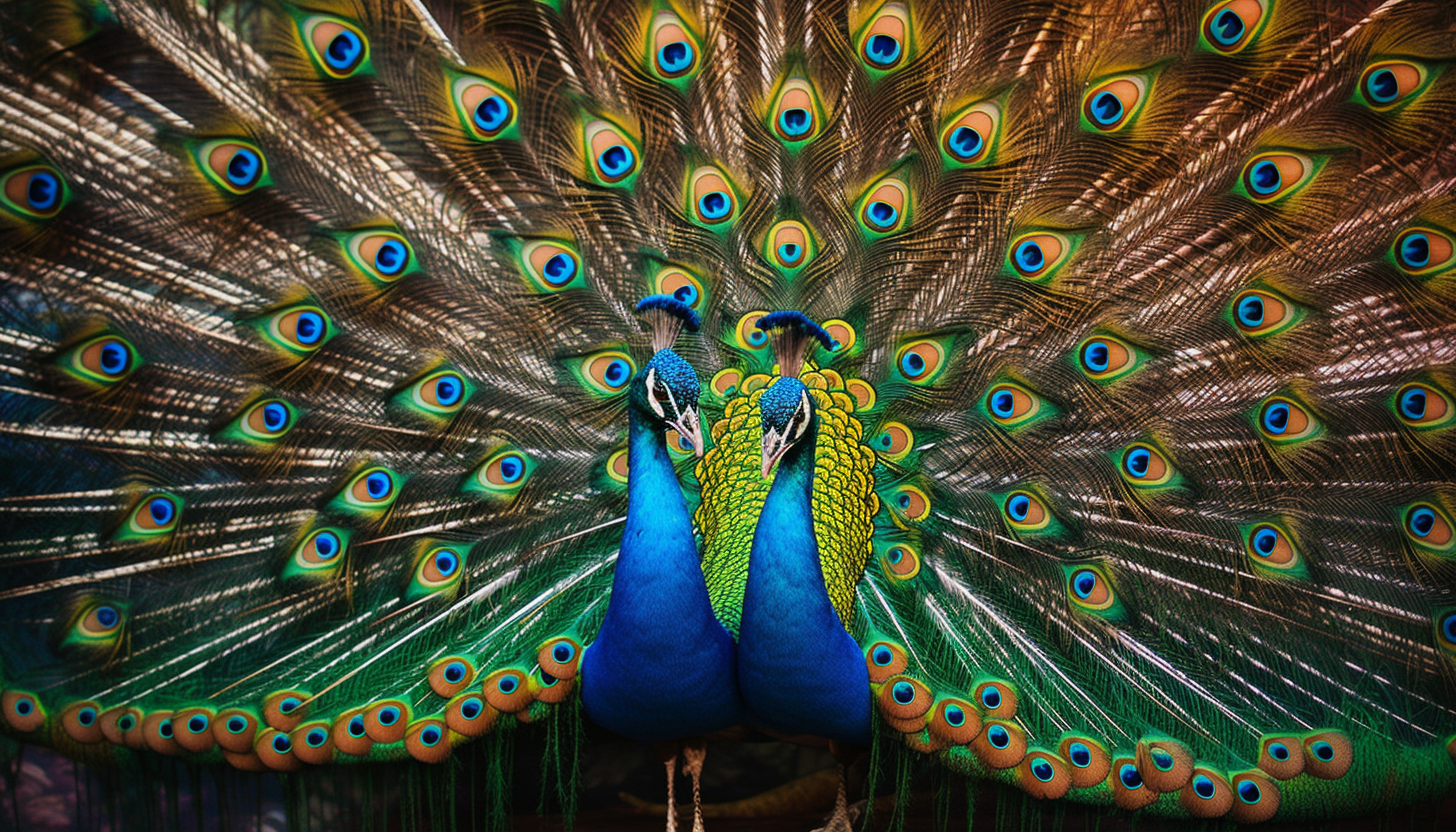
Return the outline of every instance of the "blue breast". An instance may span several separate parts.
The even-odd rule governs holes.
[[[595,641],[586,649],[581,670],[583,703],[590,718],[606,729],[635,739],[653,741],[680,739],[728,727],[743,721],[736,683],[734,641],[713,615],[693,535],[691,519],[660,430],[649,429],[635,411],[630,414],[628,512],[607,612]]]
[[[844,629],[827,595],[812,523],[812,482],[814,437],[811,431],[784,456],[755,531],[739,636],[738,676],[740,691],[752,722],[785,734],[810,734],[845,743],[868,744],[871,734],[869,679],[863,651]]]

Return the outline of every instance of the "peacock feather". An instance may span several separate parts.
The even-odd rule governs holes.
[[[670,802],[680,754],[701,810],[705,743],[769,737],[832,745],[842,765],[834,829],[846,828],[861,767],[866,795],[970,778],[1043,800],[1192,821],[1318,821],[1448,798],[1456,791],[1456,136],[1456,13],[1442,0],[970,0],[296,0],[17,0],[0,8],[0,733],[144,781],[162,760],[255,772],[432,770],[471,779],[501,821],[510,760],[539,744],[569,814],[581,730],[664,743]]]

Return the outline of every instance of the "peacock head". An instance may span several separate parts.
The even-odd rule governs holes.
[[[633,380],[630,391],[631,404],[660,427],[675,429],[700,458],[704,454],[699,406],[701,391],[700,380],[691,365],[670,348],[683,328],[696,332],[701,324],[697,313],[676,298],[666,295],[652,295],[639,302],[635,310],[648,322],[651,329],[654,354]]]
[[[769,334],[778,363],[781,377],[761,395],[759,402],[762,432],[762,476],[766,478],[783,455],[807,435],[815,417],[813,399],[807,387],[799,378],[808,348],[816,341],[832,352],[838,343],[819,325],[801,313],[794,311],[778,311],[760,317],[755,326]]]

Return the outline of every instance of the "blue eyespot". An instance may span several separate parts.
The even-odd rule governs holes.
[[[898,39],[882,33],[873,35],[869,38],[865,46],[865,53],[869,60],[879,66],[886,67],[894,65],[899,59],[903,50]]]
[[[117,728],[124,732],[129,731],[135,726],[136,720],[132,715],[128,714],[120,717],[117,721]]]
[[[1216,786],[1210,778],[1204,775],[1200,774],[1194,777],[1192,783],[1193,791],[1197,797],[1204,799],[1211,799],[1216,794]]]
[[[1150,758],[1154,766],[1161,771],[1170,771],[1176,762],[1171,754],[1161,749],[1154,749],[1150,754]]]
[[[1269,744],[1268,749],[1269,756],[1278,761],[1288,761],[1290,754],[1288,747],[1282,743],[1277,742]]]
[[[508,120],[511,113],[510,105],[501,95],[493,94],[482,99],[474,109],[472,120],[481,131],[487,134],[497,132]]]
[[[1251,780],[1244,780],[1239,783],[1238,790],[1238,794],[1241,800],[1248,804],[1255,804],[1259,803],[1262,797],[1259,786]]]
[[[401,714],[400,710],[393,706],[387,706],[379,711],[377,715],[377,719],[381,726],[389,726],[395,723],[400,718]]]
[[[515,454],[510,454],[500,459],[499,466],[499,473],[503,482],[507,484],[516,482],[523,475],[525,468],[523,460]]]
[[[1408,234],[1402,239],[1399,250],[1402,264],[1411,269],[1418,269],[1423,268],[1430,264],[1430,240],[1427,234],[1417,232]]]
[[[1090,104],[1090,109],[1095,121],[1104,126],[1115,124],[1122,118],[1124,111],[1124,105],[1117,95],[1109,91],[1103,91],[1094,96]]]
[[[958,705],[947,705],[944,711],[945,722],[953,727],[961,727],[965,722],[965,713]]]
[[[678,287],[672,294],[675,299],[691,307],[696,305],[699,297],[699,292],[696,286],[689,282],[685,282],[682,286]]]
[[[1080,742],[1074,742],[1069,745],[1069,754],[1070,762],[1079,768],[1084,768],[1089,766],[1092,760],[1091,751],[1086,745]]]
[[[60,199],[62,191],[59,178],[55,175],[47,171],[42,170],[34,172],[31,176],[26,189],[26,198],[30,208],[37,212],[44,212],[54,208]]]
[[[157,729],[159,736],[165,739],[169,739],[173,737],[173,729],[171,720],[163,720],[158,724]]]
[[[1253,535],[1253,546],[1256,553],[1263,557],[1271,556],[1279,542],[1280,536],[1277,530],[1268,526],[1261,526],[1256,529]]]
[[[889,203],[881,200],[877,200],[870,203],[866,209],[866,214],[872,225],[881,230],[891,228],[899,216],[899,211]]]
[[[1144,781],[1134,765],[1125,762],[1119,769],[1119,778],[1124,787],[1130,790],[1134,790],[1142,788]]]
[[[812,125],[812,120],[810,112],[803,108],[788,108],[781,112],[778,120],[781,131],[786,135],[792,137],[800,137],[807,133]]]
[[[308,746],[312,748],[317,748],[321,747],[326,743],[328,736],[327,732],[320,728],[313,728],[306,733],[305,737],[305,741]]]
[[[1265,317],[1265,305],[1263,301],[1258,295],[1250,294],[1243,299],[1238,305],[1237,310],[1238,319],[1244,326],[1252,328],[1262,325]]]
[[[458,683],[465,678],[466,669],[462,662],[452,662],[445,667],[443,674],[446,681],[452,684]]]
[[[1109,368],[1110,358],[1110,352],[1106,342],[1099,340],[1093,340],[1086,343],[1082,352],[1082,362],[1087,369],[1095,373],[1105,372]]]
[[[329,531],[321,531],[314,537],[313,541],[315,552],[320,560],[329,560],[338,554],[341,548],[341,543],[337,535]]]
[[[1237,43],[1244,35],[1245,25],[1241,17],[1232,10],[1226,8],[1217,14],[1212,22],[1212,31],[1214,39],[1222,46],[1231,46]]]
[[[1042,268],[1045,262],[1045,257],[1041,245],[1033,239],[1027,239],[1016,247],[1014,255],[1017,266],[1024,272],[1035,272]]]
[[[956,127],[951,133],[948,142],[949,148],[954,155],[964,160],[972,159],[980,153],[984,144],[983,137],[977,131],[970,127],[964,125]]]
[[[377,271],[386,276],[392,276],[398,274],[409,264],[409,253],[407,248],[401,241],[390,239],[381,244],[375,255],[374,264]]]
[[[914,701],[916,695],[914,687],[909,683],[904,681],[900,681],[895,684],[892,689],[892,697],[894,701],[901,705],[907,705]]]
[[[907,350],[901,360],[901,370],[903,374],[910,378],[914,378],[918,377],[926,371],[926,363],[924,358],[917,352],[913,350]]]
[[[130,352],[121,342],[113,340],[102,344],[100,355],[100,368],[107,375],[119,375],[128,368],[131,359]]]
[[[263,406],[262,414],[265,429],[270,432],[277,432],[282,430],[287,424],[289,420],[289,410],[279,402],[271,402]]]
[[[987,737],[988,741],[994,748],[1001,749],[1007,748],[1010,744],[1011,739],[1010,734],[1003,726],[997,725],[992,725],[987,731]]]
[[[84,727],[89,727],[95,723],[98,715],[95,709],[89,707],[78,710],[76,719],[79,724]]]
[[[187,723],[187,727],[190,732],[194,734],[199,734],[204,732],[209,727],[209,719],[200,713],[189,718]]]
[[[28,699],[18,699],[14,705],[14,709],[19,716],[27,716],[32,712],[34,707],[32,702]]]
[[[393,481],[388,473],[381,471],[376,471],[369,474],[365,479],[365,485],[366,491],[370,498],[377,500],[381,500],[388,496],[393,490]]]
[[[1430,534],[1435,526],[1436,520],[1435,512],[1431,508],[1420,507],[1410,512],[1407,524],[1409,530],[1418,537],[1423,538]]]
[[[1002,389],[992,394],[990,405],[993,414],[1006,420],[1014,415],[1015,396],[1010,390]]]
[[[226,167],[226,177],[230,184],[240,189],[248,188],[255,184],[261,177],[263,166],[261,156],[253,150],[243,147],[238,147],[230,158]]]
[[[152,521],[158,526],[165,526],[173,520],[176,514],[175,506],[169,498],[163,497],[155,497],[149,502],[148,509]]]
[[[239,734],[246,730],[248,726],[248,721],[240,716],[232,716],[227,721],[225,726],[228,731],[233,734]]]
[[[893,652],[886,646],[881,645],[876,647],[872,653],[872,661],[878,666],[883,667],[891,664],[894,657]]]
[[[442,375],[436,382],[434,389],[435,398],[440,406],[449,407],[458,403],[464,390],[464,386],[458,377],[453,374]]]
[[[802,255],[803,249],[799,244],[790,242],[781,244],[777,248],[777,253],[780,260],[785,263],[794,263],[798,261]]]
[[[1441,624],[1442,634],[1448,643],[1456,644],[1456,613],[1446,615]]]
[[[572,644],[563,641],[556,644],[553,649],[552,654],[553,659],[559,663],[565,663],[570,661],[575,655],[575,649]]]
[[[291,742],[287,736],[282,734],[276,734],[272,740],[272,747],[275,752],[281,754],[289,753],[291,749]]]
[[[1096,573],[1090,570],[1081,570],[1074,575],[1071,582],[1074,593],[1080,598],[1087,599],[1096,587],[1098,579]]]
[[[498,681],[497,686],[499,691],[503,694],[508,695],[512,694],[517,690],[519,683],[516,677],[511,675],[507,675],[501,677]]]
[[[1147,448],[1135,447],[1125,455],[1123,461],[1124,467],[1128,474],[1136,478],[1141,478],[1147,476],[1151,460],[1151,453]]]
[[[1333,760],[1335,752],[1331,744],[1325,741],[1318,741],[1311,744],[1310,749],[1314,756],[1322,761],[1327,762]]]
[[[981,694],[981,700],[983,705],[989,710],[994,710],[1000,707],[1002,701],[1002,697],[999,690],[995,685],[985,687]]]
[[[297,315],[295,327],[295,338],[302,346],[310,346],[318,343],[327,330],[323,318],[319,313],[306,310]]]
[[[1263,423],[1266,430],[1270,433],[1276,435],[1281,435],[1287,430],[1290,416],[1290,409],[1287,404],[1276,402],[1265,408],[1263,414]]]
[[[548,260],[543,268],[543,272],[547,280],[554,285],[562,285],[569,281],[575,273],[577,268],[575,260],[568,254],[562,252],[554,255]]]
[[[454,574],[459,565],[459,559],[455,552],[445,549],[436,553],[435,560],[435,566],[441,577],[447,578]],[[456,663],[450,665],[446,671],[447,680],[452,669],[459,668],[459,674],[463,676],[464,670],[463,665]],[[452,679],[449,681],[458,681],[458,679]]]
[[[598,163],[601,170],[608,178],[615,178],[625,176],[631,169],[634,163],[634,154],[630,148],[623,144],[614,144],[603,150],[598,157]]]
[[[1052,765],[1044,758],[1038,758],[1030,765],[1030,771],[1039,781],[1048,782],[1054,778],[1055,771]]]
[[[1271,160],[1265,159],[1254,164],[1249,172],[1248,179],[1252,191],[1259,196],[1266,196],[1277,192],[1280,188],[1282,181],[1282,177],[1277,164]]]
[[[330,42],[325,52],[325,62],[333,69],[340,71],[348,71],[363,53],[363,44],[359,36],[345,28],[337,34]]]
[[[113,606],[99,606],[94,613],[97,622],[102,627],[108,629],[116,626],[120,619],[119,613]]]
[[[603,374],[603,381],[610,386],[616,388],[626,384],[631,374],[631,365],[623,359],[615,359],[608,364]]]
[[[705,194],[699,198],[698,205],[699,211],[703,218],[709,220],[718,220],[727,216],[730,212],[732,203],[727,194],[721,191],[713,191]]]
[[[684,41],[674,41],[663,46],[658,50],[657,59],[659,67],[664,74],[674,75],[684,72],[693,64],[694,52],[692,45]]]
[[[1392,70],[1382,68],[1373,73],[1367,78],[1366,91],[1371,100],[1380,104],[1390,103],[1398,97],[1399,91],[1399,82]]]
[[[1418,420],[1424,417],[1428,404],[1428,396],[1425,390],[1418,387],[1411,387],[1401,394],[1400,401],[1401,412],[1410,420]]]
[[[300,699],[293,697],[283,699],[279,706],[280,713],[286,714],[290,713],[302,704]]]
[[[478,717],[481,713],[483,709],[482,704],[478,699],[472,698],[462,702],[460,713],[466,720],[472,720]]]
[[[358,739],[364,737],[367,732],[365,721],[362,715],[355,715],[350,720],[347,726],[347,730],[351,737]]]
[[[442,735],[438,728],[433,726],[428,726],[421,730],[419,736],[420,742],[427,747],[431,747],[437,744],[440,740]]]
[[[1015,494],[1006,502],[1006,510],[1009,517],[1013,520],[1019,522],[1024,521],[1028,516],[1031,505],[1030,498],[1024,494]]]

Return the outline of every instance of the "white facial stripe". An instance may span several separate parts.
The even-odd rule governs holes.
[[[655,393],[656,385],[656,373],[655,368],[651,368],[648,372],[645,382],[647,390],[647,398],[650,406],[659,418],[666,419],[666,414],[662,406],[657,400]]]

